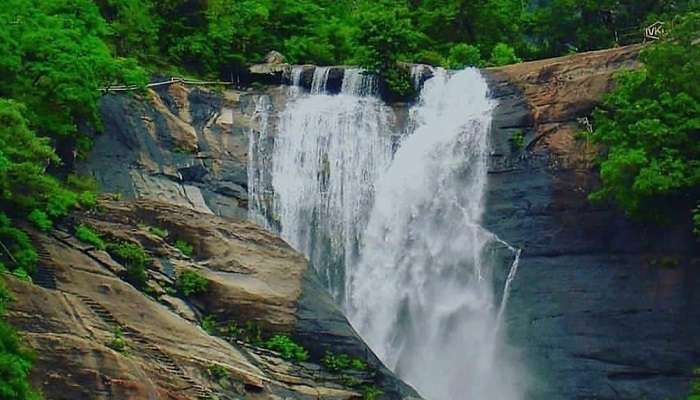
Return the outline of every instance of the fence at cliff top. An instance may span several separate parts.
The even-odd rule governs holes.
[[[234,82],[212,81],[206,81],[190,80],[186,79],[173,77],[166,81],[156,82],[145,85],[145,88],[149,88],[168,85],[176,83],[181,83],[189,85],[234,85]],[[131,91],[143,89],[143,87],[136,85],[116,85],[100,88],[99,90],[105,93],[112,92]]]

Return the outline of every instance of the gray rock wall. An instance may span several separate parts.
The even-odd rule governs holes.
[[[594,170],[563,166],[547,149],[515,151],[507,140],[514,130],[522,130],[528,140],[534,140],[532,119],[528,115],[530,111],[516,88],[497,78],[492,78],[493,93],[501,102],[493,122],[492,139],[494,150],[488,181],[485,226],[507,241],[523,249],[518,275],[513,283],[505,321],[511,343],[521,351],[529,373],[530,389],[527,398],[532,400],[613,399],[685,399],[692,369],[700,364],[700,246],[690,232],[689,216],[679,215],[668,225],[658,226],[630,221],[611,207],[591,205],[586,196],[596,183]]]

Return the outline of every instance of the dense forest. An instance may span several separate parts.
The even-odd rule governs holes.
[[[331,0],[5,0],[0,3],[0,244],[0,269],[13,271],[16,276],[29,280],[38,256],[22,226],[28,223],[46,231],[75,207],[94,207],[96,187],[90,179],[71,174],[72,164],[90,149],[91,137],[100,131],[99,105],[100,88],[111,84],[146,85],[150,76],[166,73],[225,78],[249,64],[259,62],[270,49],[282,52],[291,63],[356,64],[379,73],[395,92],[406,93],[413,89],[400,62],[418,62],[454,68],[500,65],[640,42],[644,26],[658,20],[668,22],[670,36],[643,52],[644,69],[623,75],[618,88],[595,115],[596,130],[590,138],[609,149],[601,159],[602,188],[591,197],[598,200],[612,200],[631,215],[658,217],[664,213],[657,206],[669,198],[683,197],[686,203],[698,204],[700,179],[700,111],[698,35],[700,20],[697,1],[625,0]],[[0,398],[21,399],[34,398],[25,381],[30,361],[9,327],[0,323]],[[0,312],[10,297],[0,286]],[[700,234],[700,207],[694,216]]]

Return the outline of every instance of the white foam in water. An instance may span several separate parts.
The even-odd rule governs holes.
[[[290,101],[280,116],[271,161],[271,187],[275,190],[272,211],[263,209],[251,195],[251,209],[278,223],[281,235],[296,248],[305,253],[338,300],[342,302],[351,321],[370,346],[388,366],[430,400],[518,400],[522,398],[517,364],[507,353],[499,328],[509,289],[517,271],[517,260],[512,264],[500,305],[493,290],[493,260],[487,257],[487,246],[499,242],[516,253],[515,249],[480,227],[487,172],[488,136],[494,102],[488,96],[488,86],[477,70],[470,69],[452,74],[440,69],[423,85],[420,102],[411,110],[411,130],[391,157],[392,113],[372,94],[377,92],[375,79],[354,69],[345,76],[341,95],[333,96],[322,94],[300,95]],[[329,71],[316,69],[312,93],[324,92]],[[252,179],[250,185],[262,185],[260,180]]]

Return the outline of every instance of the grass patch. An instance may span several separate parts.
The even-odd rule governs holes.
[[[105,243],[98,232],[87,226],[82,224],[76,228],[75,235],[79,240],[85,243],[93,245],[96,248],[100,250],[105,250],[106,246]]]

